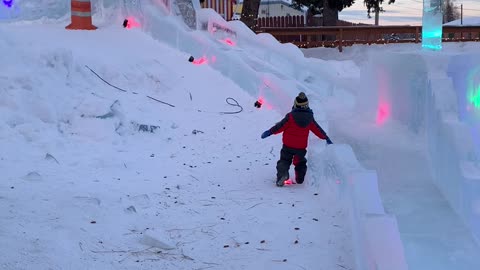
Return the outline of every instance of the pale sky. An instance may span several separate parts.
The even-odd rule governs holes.
[[[393,5],[384,4],[385,13],[380,13],[380,25],[421,25],[423,2],[422,0],[397,0]],[[367,18],[367,12],[362,0],[356,0],[356,3],[351,7],[343,10],[339,15],[339,19],[345,20],[347,21],[374,24],[374,16],[370,19]],[[464,14],[464,18],[471,17],[480,17],[480,0],[456,0],[456,3],[460,6],[463,2]],[[388,3],[388,0],[384,1]]]

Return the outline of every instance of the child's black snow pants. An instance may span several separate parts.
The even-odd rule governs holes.
[[[303,183],[307,170],[307,160],[305,157],[307,150],[305,149],[297,149],[288,147],[284,145],[283,146],[280,153],[280,159],[277,163],[276,170],[277,168],[277,179],[279,179],[283,176],[288,174],[289,169],[292,162],[295,167],[295,181],[299,184]]]

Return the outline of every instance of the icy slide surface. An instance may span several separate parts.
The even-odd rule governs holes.
[[[331,133],[337,140],[351,145],[363,165],[378,172],[379,187],[386,211],[396,215],[409,269],[413,270],[432,269],[448,270],[453,269],[480,269],[479,247],[477,242],[479,218],[478,203],[480,196],[478,166],[477,138],[474,133],[478,130],[478,110],[475,106],[475,99],[478,87],[478,69],[475,63],[479,55],[431,54],[412,51],[408,52],[388,53],[370,53],[367,63],[362,63],[359,79],[363,85],[354,92],[357,106],[354,113],[331,119]]]
[[[147,35],[139,29],[125,30],[120,26],[128,12],[106,1],[94,1],[104,5],[96,11],[98,31],[64,31],[65,23],[56,20],[68,20],[68,8],[51,9],[59,2],[45,0],[39,14],[25,1],[17,1],[28,20],[16,19],[14,24],[0,25],[0,48],[10,53],[2,55],[0,83],[0,169],[4,174],[0,182],[0,268],[16,269],[124,269],[353,269],[352,250],[346,213],[335,197],[322,187],[322,179],[307,178],[305,185],[277,189],[273,182],[281,140],[279,136],[260,141],[259,134],[280,119],[281,115],[267,106],[259,110],[253,107],[259,91],[275,91],[280,98],[271,101],[271,106],[291,105],[292,97],[298,90],[295,76],[304,76],[305,62],[298,68],[281,68],[284,58],[271,53],[267,56],[276,67],[256,56],[249,57],[249,63],[242,66],[240,56],[225,65],[226,53],[218,54],[217,65],[194,65],[188,62],[189,47],[175,47],[168,37],[154,34],[175,33],[173,40],[177,44],[200,48],[192,53],[199,59],[205,48],[248,55],[247,50],[232,49],[203,33],[192,33],[173,18],[162,18],[161,8],[147,15],[154,19],[146,28],[152,36]],[[233,97],[245,108],[241,114],[230,115],[217,113],[237,110],[224,102],[226,97]],[[86,64],[109,82],[128,91],[123,92],[108,86],[88,70]],[[250,42],[250,49],[261,55],[267,49]],[[154,132],[139,132],[139,125],[155,127]],[[317,141],[311,145],[321,153],[325,144]],[[248,84],[234,84],[238,72]],[[175,105],[171,107],[147,98],[147,95]],[[328,84],[321,79],[309,83],[318,85]],[[314,93],[311,100],[322,97],[322,93]],[[317,110],[318,121],[323,121],[322,112]]]

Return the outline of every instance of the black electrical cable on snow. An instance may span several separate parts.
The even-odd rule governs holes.
[[[174,105],[164,102],[152,97],[147,95],[147,97],[151,99],[166,105],[173,107],[176,107]]]
[[[220,112],[220,114],[237,114],[243,111],[243,107],[233,98],[230,97],[226,98],[226,103],[232,106],[233,106],[241,108],[237,111],[233,112]],[[127,90],[120,88],[114,85],[113,85],[104,79],[99,75],[92,69],[87,65],[84,66],[89,69],[91,72],[108,85],[114,88],[124,92],[128,92]],[[174,105],[164,102],[152,97],[147,95],[147,97],[151,99],[166,105],[173,107],[175,107]],[[232,100],[235,103],[231,103]]]
[[[87,68],[100,79],[108,85],[114,88],[124,92],[128,92],[127,90],[123,89],[120,88],[116,86],[111,84],[107,81],[104,79],[99,75],[92,69],[87,65],[84,66]],[[171,107],[175,107],[174,105],[164,102],[152,97],[147,95],[147,97],[160,103],[167,105]],[[137,93],[133,92],[131,92],[135,94]]]
[[[112,87],[119,90],[124,92],[128,92],[129,91],[120,88],[111,84],[105,80],[93,70],[87,65],[84,66],[87,68],[100,79],[107,84]]]
[[[240,105],[239,105],[238,101],[237,101],[233,98],[229,97],[226,99],[226,103],[232,106],[238,107],[240,108],[239,111],[233,112],[220,112],[220,114],[235,114],[239,113],[243,111],[243,107]],[[230,100],[234,100],[232,101],[236,103],[231,103]]]

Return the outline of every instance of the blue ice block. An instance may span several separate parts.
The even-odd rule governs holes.
[[[442,0],[423,0],[423,8],[422,31],[422,47],[426,49],[435,50],[442,50],[442,38],[443,28],[442,30],[443,19]]]

